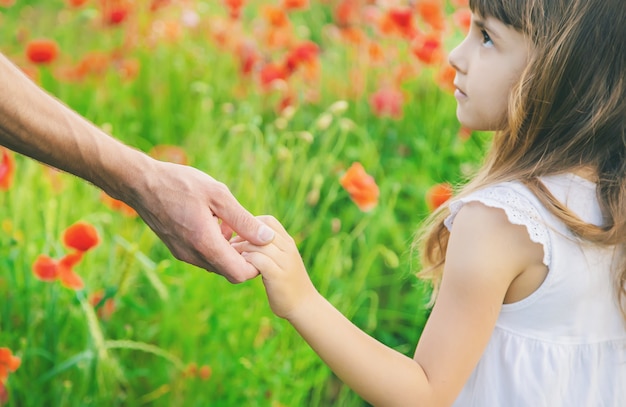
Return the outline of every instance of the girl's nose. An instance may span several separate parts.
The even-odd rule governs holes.
[[[449,64],[458,72],[465,74],[467,69],[467,64],[463,56],[462,51],[462,46],[464,42],[462,42],[450,52],[448,59]]]

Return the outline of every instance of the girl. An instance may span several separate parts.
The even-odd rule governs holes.
[[[288,320],[310,345],[343,381],[374,406],[624,406],[626,402],[626,38],[626,8],[623,0],[471,0],[472,26],[466,38],[449,56],[456,73],[457,117],[463,125],[478,130],[496,130],[492,148],[477,176],[449,204],[432,215],[420,239],[424,268],[421,276],[433,279],[438,297],[412,359],[384,346],[354,326],[319,294],[310,281],[293,241],[275,218],[264,219],[277,233],[272,244],[260,247],[238,239],[232,244],[261,272],[273,313]]]

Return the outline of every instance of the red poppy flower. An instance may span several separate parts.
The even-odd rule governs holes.
[[[364,31],[357,27],[345,27],[347,28],[342,28],[340,32],[343,39],[350,44],[358,46],[364,43],[367,37]]]
[[[442,90],[446,91],[450,93],[453,93],[455,89],[454,82],[456,74],[456,70],[449,64],[447,63],[442,65],[437,73],[436,77],[436,81]]]
[[[440,183],[433,186],[427,191],[426,196],[426,203],[429,209],[429,210],[433,211],[443,204],[451,198],[453,194],[453,190],[451,185],[447,183]]]
[[[469,0],[451,0],[452,4],[456,7],[469,7]]]
[[[470,31],[471,21],[471,10],[468,8],[463,8],[454,12],[452,18],[455,23],[461,30],[465,34]]]
[[[459,138],[463,141],[466,141],[471,137],[472,133],[472,129],[469,128],[464,126],[461,126],[458,133]]]
[[[283,0],[282,2],[284,10],[299,10],[306,9],[309,5],[309,0]]]
[[[356,0],[342,0],[336,7],[334,12],[334,16],[336,23],[339,27],[346,27],[350,26],[354,24],[358,21],[359,10],[358,9],[358,4]]]
[[[21,359],[13,355],[11,349],[4,347],[0,347],[0,383],[3,383],[7,378],[9,373],[14,372],[18,369],[21,364]]]
[[[441,0],[420,0],[416,5],[417,11],[424,21],[434,29],[434,30],[439,31],[443,30],[445,24],[445,20],[443,6]]]
[[[82,259],[84,252],[79,251],[75,251],[67,254],[62,258],[59,261],[59,265],[60,269],[62,267],[71,269],[79,263]]]
[[[63,232],[63,241],[66,246],[84,252],[96,246],[99,242],[99,237],[97,231],[94,226],[84,221],[80,221],[69,227]]]
[[[14,171],[15,167],[15,163],[14,158],[12,152],[5,148],[0,147],[0,189],[5,191],[9,189],[12,184]]]
[[[152,0],[150,4],[150,10],[151,12],[155,12],[163,8],[164,8],[170,4],[171,0]]]
[[[281,98],[276,107],[276,110],[279,114],[289,107],[294,106],[295,104],[294,96],[291,94],[286,94]]]
[[[253,72],[254,68],[261,59],[261,54],[256,50],[255,46],[250,44],[242,43],[237,48],[237,52],[236,54],[239,60],[239,64],[241,72],[245,76],[249,75]]]
[[[7,8],[15,4],[15,0],[0,0],[0,6],[4,7],[8,7]]]
[[[401,119],[403,112],[404,97],[401,91],[392,87],[383,87],[370,96],[370,100],[369,100],[371,108],[375,115],[382,117],[387,116],[396,119]]]
[[[289,25],[289,19],[287,15],[284,10],[276,6],[267,5],[262,8],[262,13],[265,19],[269,24],[271,26],[275,28],[281,28],[285,27]]]
[[[26,55],[29,61],[36,64],[48,64],[53,62],[57,57],[59,53],[59,49],[58,45],[54,40],[42,38],[43,39],[36,39],[29,42],[26,46]]]
[[[113,26],[118,25],[124,22],[127,18],[130,13],[132,3],[128,0],[100,0],[101,10],[103,21],[105,24]]]
[[[116,63],[117,70],[122,78],[127,81],[131,81],[135,79],[138,75],[140,71],[140,64],[139,60],[131,58],[127,58],[120,61]]]
[[[283,67],[272,63],[268,63],[261,68],[259,75],[260,83],[264,88],[268,88],[274,81],[287,79],[287,73]]]
[[[37,278],[43,281],[48,281],[48,282],[56,280],[58,276],[58,261],[49,257],[45,255],[39,255],[33,264],[32,268],[33,272]]]
[[[212,373],[212,371],[211,367],[207,365],[204,365],[200,367],[198,371],[198,377],[202,380],[207,380],[211,377]]]
[[[84,286],[82,279],[73,271],[73,267],[79,263],[82,258],[83,252],[77,251],[68,254],[58,261],[45,255],[38,256],[33,265],[33,272],[39,280],[50,282],[59,279],[62,285],[68,288],[76,290],[82,289]]]
[[[384,48],[378,43],[373,41],[369,43],[368,48],[368,52],[369,60],[373,62],[380,62],[384,61],[385,57],[385,53]]]
[[[89,0],[67,0],[68,5],[72,7],[77,8],[83,6]]]
[[[289,72],[294,72],[300,64],[311,64],[315,63],[317,56],[319,52],[319,48],[317,44],[311,41],[307,41],[294,47],[295,48],[291,49],[286,58],[285,65],[285,69]]]
[[[387,12],[386,19],[387,29],[396,32],[405,37],[410,38],[414,36],[416,31],[414,23],[413,14],[411,8],[392,8]]]
[[[81,261],[83,254],[80,250],[75,252],[72,252],[64,256],[59,262],[58,273],[58,277],[62,285],[69,289],[79,290],[84,288],[84,284],[80,276],[73,271],[73,267]]]
[[[245,0],[223,0],[224,4],[228,10],[229,12],[229,16],[233,19],[237,19],[240,17],[242,8],[243,8]]]
[[[411,45],[411,49],[414,55],[421,61],[426,64],[432,65],[441,62],[443,58],[443,52],[441,39],[438,36],[430,34],[432,35],[419,35],[415,37]]]
[[[90,294],[89,301],[96,310],[97,316],[104,320],[109,320],[115,310],[115,302],[113,298],[105,298],[105,290],[100,290]]]
[[[104,52],[96,51],[91,51],[84,55],[82,59],[77,64],[75,68],[75,73],[77,78],[81,79],[89,75],[103,75],[107,70],[111,63],[111,57]]]
[[[366,173],[364,168],[361,163],[356,162],[350,167],[340,179],[340,183],[349,194],[354,203],[358,206],[361,211],[366,212],[371,210],[377,206],[379,195],[379,189],[373,177]]]

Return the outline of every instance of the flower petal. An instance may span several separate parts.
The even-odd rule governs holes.
[[[62,258],[59,262],[59,278],[63,286],[70,289],[79,290],[83,288],[84,284],[82,280],[79,275],[74,272],[72,268],[79,263],[83,256],[83,252],[79,251],[69,253]]]
[[[0,386],[8,377],[8,370],[6,366],[2,364],[0,364]],[[3,401],[1,400],[0,400],[1,403]],[[1,393],[0,395],[1,397]]]
[[[46,255],[39,255],[33,264],[32,268],[33,272],[37,278],[43,281],[54,281],[58,276],[58,262]]]
[[[351,164],[352,165],[341,178],[340,183],[346,190],[355,204],[363,211],[366,212],[372,209],[377,205],[379,196],[379,189],[373,177],[365,172],[364,167],[359,162]]]
[[[21,359],[13,355],[11,350],[3,346],[0,350],[0,368],[4,367],[4,368],[10,372],[13,372],[17,370],[21,364]]]
[[[80,221],[69,227],[63,232],[63,241],[66,246],[84,252],[96,246],[99,242],[99,237],[97,231],[94,226],[84,221]]]
[[[0,190],[7,190],[11,187],[12,183],[14,170],[15,166],[15,162],[12,153],[8,150],[4,148],[0,147]]]
[[[61,268],[67,268],[71,269],[81,261],[83,256],[83,252],[79,251],[75,251],[77,252],[72,252],[65,255],[59,262],[60,269]]]
[[[453,194],[453,189],[451,185],[447,183],[440,183],[435,185],[434,185],[427,191],[426,196],[426,202],[429,209],[433,211],[443,204],[451,198]]]
[[[40,39],[35,39],[29,42],[26,46],[26,53],[28,60],[35,64],[48,64],[54,61],[57,57],[59,53],[59,45],[53,40],[45,38]]]
[[[59,267],[59,279],[64,287],[75,290],[80,290],[84,288],[84,283],[80,276],[74,272],[71,268],[65,267]]]

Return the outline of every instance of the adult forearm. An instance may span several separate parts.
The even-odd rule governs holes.
[[[319,296],[303,305],[289,320],[299,333],[342,381],[366,400],[376,406],[433,406],[427,377],[419,364],[410,358],[388,347],[366,334],[347,319],[325,299]]]
[[[149,162],[149,158],[143,154],[126,146],[108,135],[32,82],[4,56],[0,55],[0,144],[22,154],[80,177],[96,185],[118,198],[122,190],[127,191],[132,190],[132,184],[138,182]]]
[[[264,226],[239,204],[228,188],[205,173],[192,167],[155,160],[146,154],[125,145],[107,134],[37,86],[0,53],[0,144],[20,153],[75,175],[92,183],[112,196],[129,204],[167,246],[175,257],[186,262],[223,275],[232,282],[243,282],[258,275],[258,271],[244,260],[227,241],[233,231],[258,244],[268,244],[273,238],[273,232]]]

